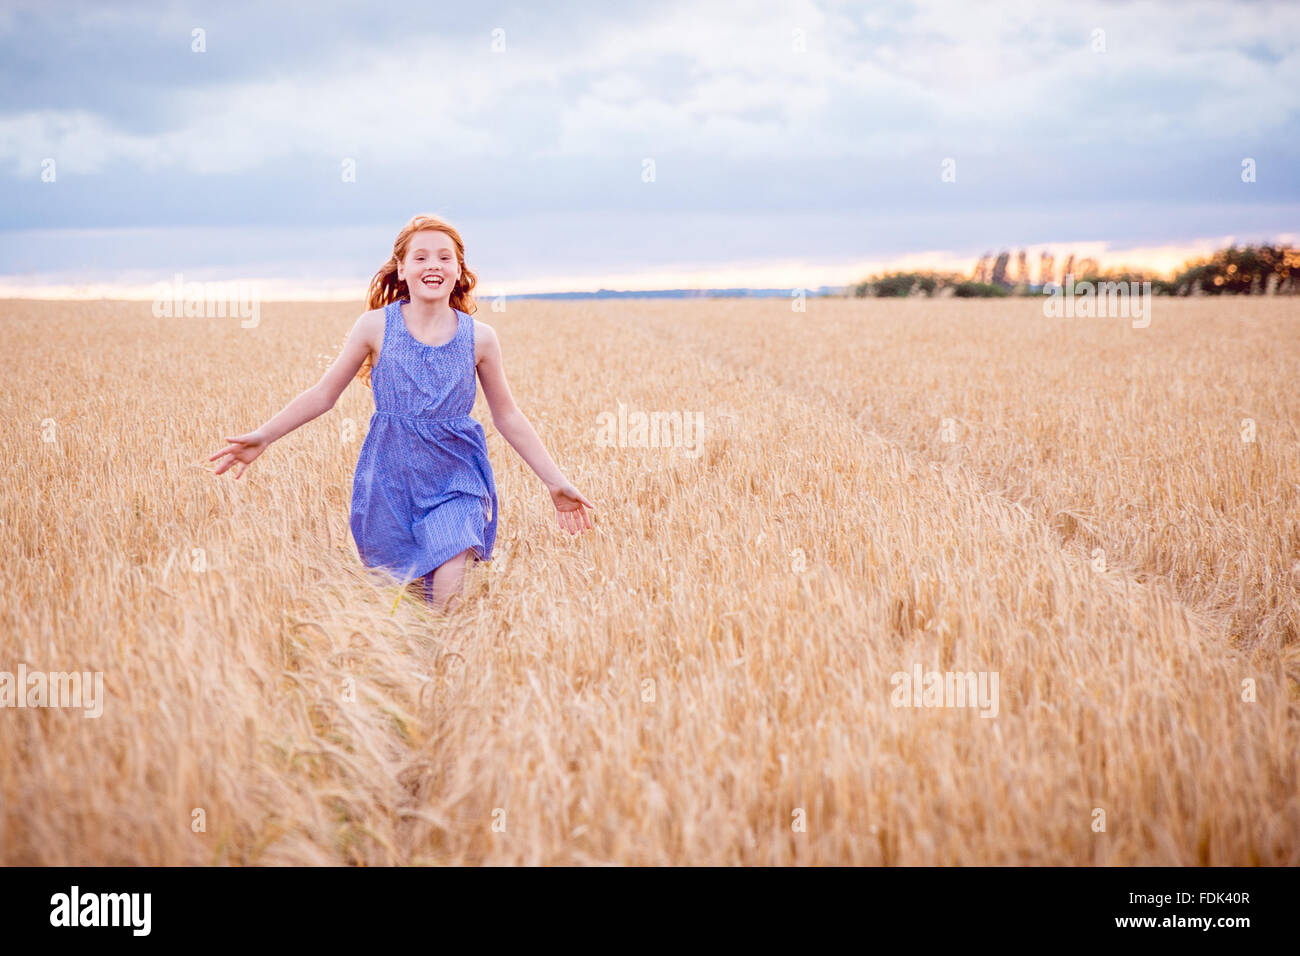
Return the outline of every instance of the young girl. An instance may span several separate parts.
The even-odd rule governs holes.
[[[225,439],[231,443],[207,460],[229,457],[214,470],[218,476],[240,461],[237,480],[270,443],[329,410],[352,379],[359,376],[373,389],[376,406],[355,471],[350,523],[359,554],[367,566],[383,568],[407,582],[423,577],[428,601],[443,611],[460,592],[466,559],[490,561],[497,528],[497,494],[482,427],[470,414],[476,395],[475,370],[482,385],[494,426],[546,485],[555,506],[560,527],[574,534],[592,526],[584,508],[595,508],[565,477],[512,397],[503,368],[500,344],[492,327],[471,317],[476,276],[465,266],[463,241],[452,225],[432,216],[416,216],[397,234],[392,255],[370,282],[366,312],[356,321],[338,357],[321,379],[254,432]]]

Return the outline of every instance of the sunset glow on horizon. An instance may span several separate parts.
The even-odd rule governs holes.
[[[883,259],[825,264],[794,261],[741,263],[725,266],[617,272],[603,275],[575,274],[532,280],[501,279],[479,273],[475,294],[478,299],[564,293],[655,291],[686,289],[813,289],[850,286],[870,275],[896,271],[936,271],[971,276],[976,260],[944,251],[931,251]],[[123,281],[39,283],[16,276],[0,276],[0,297],[60,300],[103,299],[148,301],[156,298],[160,284],[174,284],[178,274],[183,282],[242,283],[254,286],[263,301],[362,301],[370,276],[314,282],[278,277],[226,274],[227,270],[185,270],[148,282],[137,276]],[[1056,256],[1058,270],[1064,255],[1095,259],[1103,270],[1131,269],[1169,277],[1186,264],[1207,257],[1217,249],[1246,243],[1229,235],[1186,243],[1113,250],[1104,242],[1061,242],[1022,247],[1033,264],[1043,252]],[[1296,234],[1283,234],[1269,239],[1286,244],[1297,243]]]

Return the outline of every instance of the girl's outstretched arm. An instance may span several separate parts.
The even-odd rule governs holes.
[[[594,506],[574,487],[551,457],[528,419],[516,405],[505,376],[499,340],[491,326],[475,320],[476,364],[480,381],[490,409],[494,426],[545,484],[556,507],[559,526],[575,534],[583,528],[591,529],[590,520],[584,508],[595,510]]]
[[[240,478],[250,465],[272,442],[333,408],[339,396],[355,376],[368,354],[377,349],[377,337],[382,337],[382,309],[362,314],[351,330],[339,355],[317,383],[302,392],[277,414],[254,431],[242,435],[225,437],[230,444],[210,457],[209,461],[227,457],[213,472],[220,476],[237,462],[243,465],[234,477]]]

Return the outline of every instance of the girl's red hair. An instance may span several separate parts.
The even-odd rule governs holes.
[[[477,276],[465,265],[464,244],[459,233],[451,224],[436,216],[416,215],[404,226],[395,239],[391,257],[376,272],[369,285],[366,300],[367,311],[381,308],[392,302],[410,298],[409,286],[397,277],[399,263],[404,260],[412,236],[419,231],[430,230],[443,232],[451,238],[457,257],[459,276],[450,295],[449,303],[452,308],[472,315],[477,309],[473,296]],[[358,377],[369,387],[373,356],[368,356],[358,373]]]

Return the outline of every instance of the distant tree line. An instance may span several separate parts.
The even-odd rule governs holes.
[[[970,276],[932,271],[893,272],[870,276],[847,289],[852,297],[989,297],[1042,294],[1046,286],[1058,286],[1072,278],[1074,282],[1150,282],[1152,294],[1192,296],[1228,294],[1300,295],[1300,251],[1290,246],[1250,245],[1239,248],[1234,245],[1217,251],[1207,258],[1188,262],[1172,279],[1155,273],[1127,270],[1102,270],[1095,259],[1066,256],[1058,273],[1054,256],[1045,252],[1039,258],[1037,276],[1032,276],[1026,252],[1021,250],[1014,259],[1009,251],[981,257]]]

